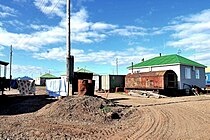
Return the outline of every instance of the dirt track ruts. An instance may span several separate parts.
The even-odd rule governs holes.
[[[175,101],[169,101],[169,102],[144,105],[138,107],[139,112],[134,120],[128,120],[132,122],[136,125],[129,124],[129,129],[123,131],[110,138],[113,139],[118,138],[122,139],[126,138],[127,139],[209,139],[210,129],[210,103],[209,96],[207,99],[202,97],[196,97],[199,99],[192,98],[188,99],[186,96],[185,99],[180,101],[176,101],[175,102],[176,98],[172,99]]]
[[[7,115],[0,115],[0,139],[76,139],[99,139],[122,140],[126,139],[130,140],[149,139],[153,140],[176,139],[210,139],[209,135],[210,133],[210,95],[182,97],[159,99],[153,99],[134,97],[123,95],[113,94],[108,96],[110,100],[112,100],[118,104],[124,106],[130,106],[126,112],[123,112],[129,116],[124,116],[119,120],[113,120],[109,122],[91,121],[87,121],[79,119],[68,120],[64,116],[52,117],[44,113],[49,108],[52,103],[48,102],[50,106],[45,106],[45,108],[41,108],[35,112],[30,112],[25,114]],[[44,114],[40,115],[39,111],[43,112]],[[23,105],[30,105],[28,104],[20,104]],[[39,101],[44,101],[43,99]],[[65,105],[62,101],[63,105]]]

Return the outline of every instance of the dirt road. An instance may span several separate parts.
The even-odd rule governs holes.
[[[43,96],[41,96],[35,100],[35,98],[20,99],[11,105],[7,105],[7,107],[0,111],[0,139],[81,139],[135,139],[203,139],[210,139],[209,135],[210,133],[210,96],[208,95],[183,97],[165,98],[159,99],[134,97],[118,94],[108,94],[108,101],[97,97],[81,97],[65,98],[61,100],[53,100]],[[24,110],[28,109],[28,113],[20,110],[24,106]],[[33,107],[33,109],[25,108],[26,106]],[[119,115],[116,117],[112,117],[115,115]],[[12,110],[14,107],[16,111]],[[16,104],[19,107],[15,107]]]

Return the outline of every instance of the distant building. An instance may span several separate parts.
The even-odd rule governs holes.
[[[209,87],[210,87],[210,72],[208,72],[204,75],[206,75],[206,86]]]
[[[45,86],[46,84],[46,80],[49,79],[60,79],[60,77],[57,77],[49,73],[46,73],[44,74],[39,77],[35,79],[35,84],[38,85]]]
[[[209,87],[210,87],[210,67],[209,67],[205,69],[206,82],[206,86]]]
[[[172,70],[177,74],[178,84],[178,88],[181,89],[185,89],[185,85],[195,85],[200,87],[201,88],[205,88],[206,85],[205,80],[205,70],[206,66],[196,62],[188,59],[176,54],[172,54],[174,55],[168,55],[155,57],[153,58],[134,65],[128,67],[129,73],[138,73],[154,71],[168,70]]]
[[[85,79],[90,79],[90,74],[92,74],[92,78],[91,79],[95,81],[95,88],[94,86],[95,90],[97,90],[101,89],[101,85],[100,81],[101,77],[100,79],[101,76],[100,75],[93,72],[89,70],[82,68],[81,68],[79,69],[75,72],[74,73],[75,77],[76,75],[75,79],[77,80],[81,78],[83,79],[87,78]],[[62,74],[61,77],[61,78],[66,79],[66,74]],[[74,79],[74,81],[77,87],[77,83]]]

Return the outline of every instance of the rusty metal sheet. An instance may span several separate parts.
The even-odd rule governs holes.
[[[86,94],[87,90],[88,86],[87,88],[88,84],[88,80],[80,80],[79,78],[78,83],[78,95],[80,96],[84,96]]]
[[[89,95],[93,96],[94,94],[94,90],[95,80],[79,79],[78,82],[78,95],[80,96]]]
[[[125,88],[142,89],[164,89],[164,75],[166,71],[156,71],[152,72],[138,73],[130,74],[126,75],[125,80]]]

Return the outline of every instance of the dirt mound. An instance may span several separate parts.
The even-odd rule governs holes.
[[[127,116],[128,113],[130,113],[127,108],[123,107],[119,107],[109,100],[104,99],[99,97],[85,96],[79,97],[81,96],[70,96],[72,97],[67,97],[61,100],[59,100],[53,103],[46,106],[37,112],[37,116],[44,116],[52,120],[57,120],[59,119],[63,121],[71,121],[91,123],[108,123],[114,120],[118,120],[122,118],[124,117],[122,116]]]

